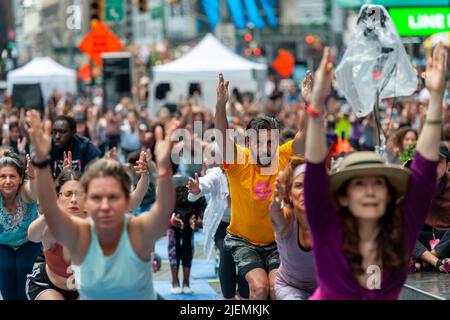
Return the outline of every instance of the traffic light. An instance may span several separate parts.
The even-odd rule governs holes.
[[[246,33],[244,36],[244,40],[247,42],[251,42],[253,39],[253,37],[251,33]]]
[[[320,37],[316,35],[315,35],[310,34],[305,37],[305,41],[307,45],[314,49],[318,51],[322,50],[323,46],[322,45]]]
[[[96,20],[101,20],[102,14],[102,10],[103,0],[91,0],[90,7],[90,16],[91,22],[95,21]]]
[[[140,12],[147,12],[148,10],[148,0],[138,0],[138,7]]]
[[[315,41],[315,36],[313,35],[307,35],[305,38],[305,42],[309,45],[313,45]]]
[[[253,55],[256,56],[260,56],[262,54],[262,50],[258,47],[255,47],[253,50]]]

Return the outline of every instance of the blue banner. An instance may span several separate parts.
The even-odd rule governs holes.
[[[272,0],[260,0],[260,2],[264,11],[270,26],[272,27],[276,27],[278,23],[277,18],[274,12],[274,5],[270,3],[272,2],[276,2]]]
[[[378,4],[382,5],[386,7],[419,7],[442,6],[449,6],[449,0],[372,0],[370,4]],[[363,0],[337,0],[337,4],[339,7],[350,8],[356,8],[360,7],[367,2]]]
[[[220,2],[217,0],[202,0],[201,2],[206,16],[210,25],[211,29],[214,29],[219,21],[220,21]]]
[[[242,5],[242,1],[240,0],[227,0],[233,21],[237,29],[242,29],[246,28],[246,22],[244,13],[244,9]]]
[[[260,14],[259,15],[259,10],[255,0],[244,0],[245,8],[246,6],[247,15],[249,19],[257,29],[261,29],[265,27],[265,23]]]

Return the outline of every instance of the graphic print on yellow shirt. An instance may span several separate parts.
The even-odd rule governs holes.
[[[228,229],[230,233],[245,239],[255,245],[262,246],[274,242],[274,233],[271,223],[269,213],[269,207],[273,197],[274,185],[278,172],[284,170],[290,157],[293,156],[292,145],[293,139],[278,147],[276,155],[272,161],[278,161],[278,166],[276,171],[271,175],[264,174],[261,167],[251,163],[249,149],[236,145],[237,151],[237,159],[244,156],[243,164],[227,164],[225,167],[229,183],[231,199],[231,220]]]

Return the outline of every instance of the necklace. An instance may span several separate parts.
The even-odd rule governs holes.
[[[14,210],[11,212],[10,212],[6,210],[5,211],[8,215],[12,223],[14,224],[18,223],[22,219],[24,215],[23,214],[24,212],[23,207],[19,199],[17,198],[16,197],[15,206],[15,210]]]

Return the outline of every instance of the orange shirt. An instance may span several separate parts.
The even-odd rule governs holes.
[[[290,157],[294,155],[292,148],[293,139],[278,147],[277,154],[273,160],[277,166],[272,166],[273,169],[271,174],[267,174],[267,168],[262,168],[255,164],[250,163],[250,150],[237,145],[237,155],[236,159],[241,159],[243,164],[228,164],[224,166],[228,177],[231,200],[231,219],[230,224],[227,229],[230,233],[245,239],[255,245],[260,246],[266,245],[271,243],[275,240],[269,213],[269,207],[273,197],[274,185],[278,172],[284,170]]]

